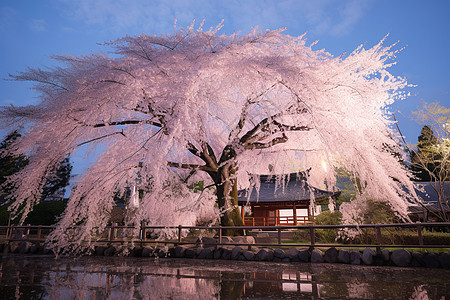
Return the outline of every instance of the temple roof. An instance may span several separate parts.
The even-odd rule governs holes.
[[[248,190],[238,190],[238,201],[241,205],[248,202],[252,203],[268,203],[291,202],[308,202],[311,198],[311,192],[316,200],[323,199],[330,197],[337,197],[340,193],[340,191],[336,192],[326,191],[313,187],[306,182],[304,177],[300,174],[292,173],[288,178],[281,183],[277,184],[275,176],[265,175],[260,175],[260,184],[259,195],[255,187],[253,187]],[[248,194],[248,193],[250,193],[250,198]]]
[[[425,206],[432,210],[437,211],[442,211],[438,201],[439,200],[438,195],[431,183],[427,182],[415,182],[414,185],[415,186],[417,195],[422,199]],[[446,196],[446,199],[442,199],[443,201],[443,209],[446,211],[450,211],[450,207],[449,207],[448,203],[450,203],[450,181],[445,181],[447,182],[443,182],[444,195]],[[419,205],[413,205],[409,207],[410,212],[418,212],[423,211],[423,207]],[[438,182],[436,188],[439,188],[440,184]]]

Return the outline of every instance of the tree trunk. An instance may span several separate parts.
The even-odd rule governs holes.
[[[235,177],[236,170],[234,168],[236,153],[230,144],[225,147],[219,160],[217,160],[213,150],[205,141],[202,145],[201,151],[191,144],[189,146],[190,152],[204,161],[207,168],[202,170],[207,172],[214,182],[216,189],[217,202],[221,215],[220,224],[223,226],[243,226],[243,221],[239,211],[237,195],[237,181]],[[227,235],[242,235],[244,230],[229,230],[223,231]]]
[[[226,166],[222,167],[224,168],[220,168],[215,181],[217,189],[217,195],[219,207],[222,213],[220,222],[221,226],[244,226],[243,221],[239,209],[238,205],[237,192],[237,180],[230,175],[235,175],[235,171],[232,167]],[[243,235],[243,230],[239,229],[231,229],[223,231],[225,235]]]

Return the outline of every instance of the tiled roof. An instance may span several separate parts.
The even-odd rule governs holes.
[[[315,199],[321,199],[339,195],[341,192],[332,192],[323,190],[313,187],[306,183],[303,176],[294,173],[289,175],[289,179],[277,184],[274,176],[264,175],[260,175],[260,186],[259,193],[257,192],[256,187],[251,188],[248,190],[242,190],[238,191],[238,201],[242,203],[248,201],[252,203],[284,202],[303,201],[309,201],[313,195]]]
[[[424,204],[433,210],[441,210],[440,206],[438,202],[438,195],[429,182],[417,182],[413,184],[416,186],[416,192],[419,197],[424,201]],[[450,211],[450,206],[446,203],[450,203],[450,181],[448,181],[443,183],[444,190],[444,194],[446,197],[443,202],[444,208],[445,210]],[[411,212],[419,211],[423,210],[422,206],[415,205],[410,207]],[[436,185],[439,187],[439,184]]]

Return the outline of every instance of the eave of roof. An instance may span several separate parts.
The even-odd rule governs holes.
[[[416,192],[419,197],[423,200],[423,205],[428,209],[432,211],[441,211],[441,207],[438,200],[439,200],[438,196],[435,190],[432,186],[430,182],[415,182],[414,184],[416,188]],[[450,181],[445,181],[447,182],[443,182],[444,193],[447,198],[443,200],[443,209],[446,211],[450,211],[449,205],[447,204],[449,200],[450,194]],[[422,212],[425,208],[422,205],[416,204],[409,206],[408,210],[412,213]],[[437,183],[437,187],[439,188],[439,183]]]
[[[242,190],[238,191],[238,204],[255,203],[266,204],[270,203],[274,204],[281,203],[299,203],[309,202],[312,197],[317,200],[326,199],[330,197],[338,197],[341,191],[335,192],[327,191],[316,188],[309,185],[305,182],[304,178],[299,177],[295,172],[289,176],[289,179],[282,184],[277,184],[274,177],[267,175],[260,175],[260,182],[259,194],[255,187],[253,187],[248,190]]]

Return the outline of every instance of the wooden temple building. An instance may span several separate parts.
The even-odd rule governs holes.
[[[275,176],[265,175],[260,175],[260,186],[258,194],[256,187],[247,190],[242,190],[238,191],[238,205],[241,206],[241,212],[245,226],[268,226],[309,224],[314,223],[315,208],[310,205],[312,196],[317,201],[329,199],[331,197],[335,199],[339,196],[340,192],[332,192],[323,190],[310,186],[302,176],[296,173],[291,173],[283,183],[277,183]],[[244,215],[246,205],[251,207],[251,216]]]

